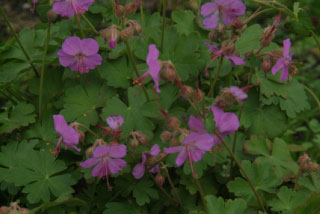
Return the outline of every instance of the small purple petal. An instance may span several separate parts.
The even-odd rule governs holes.
[[[220,7],[222,19],[222,23],[225,25],[230,25],[234,19],[235,20],[238,17],[244,15],[245,13],[246,8],[244,4],[239,0],[217,0],[216,2]]]
[[[110,147],[112,146],[97,146],[94,151],[93,153],[93,157],[96,158],[98,158],[106,155],[110,153]]]
[[[109,47],[112,49],[114,49],[116,47],[116,43],[118,42],[111,40],[108,42]]]
[[[193,132],[192,132],[184,139],[183,144],[185,145],[189,144],[193,147],[197,147],[197,148],[205,151],[210,150],[213,146],[214,145],[213,140],[213,136],[210,134],[200,134]]]
[[[190,116],[188,124],[191,130],[201,132],[199,133],[203,132],[207,132],[206,131],[204,124],[203,124],[201,116],[196,116],[198,117],[192,116]]]
[[[139,179],[143,177],[145,170],[145,165],[141,163],[137,163],[139,164],[136,164],[132,172],[133,176],[137,179]]]
[[[121,158],[125,157],[127,152],[126,151],[126,145],[122,144],[120,145],[116,145],[110,146],[110,149],[109,153],[110,157],[115,158]]]
[[[179,152],[185,147],[182,146],[176,146],[174,147],[164,148],[164,153],[169,154],[171,154]]]
[[[234,55],[228,55],[230,56],[225,56],[229,61],[230,59],[230,63],[231,62],[233,66],[239,65],[243,65],[245,64],[245,60],[241,58]]]
[[[289,69],[287,65],[284,65],[282,69],[281,77],[280,78],[281,83],[282,82],[286,80],[288,80],[289,76]]]
[[[215,12],[208,16],[204,17],[202,21],[203,25],[206,29],[214,29],[218,26],[219,20],[219,12],[217,9]]]
[[[276,63],[272,68],[272,74],[275,75],[278,71],[282,69],[286,60],[283,56],[282,58],[278,59]]]
[[[92,55],[96,54],[99,50],[99,46],[97,42],[95,42],[97,41],[91,38],[85,38],[80,41],[80,46],[81,52],[85,53],[87,55]]]
[[[115,174],[122,170],[124,167],[125,169],[126,163],[127,165],[126,161],[125,161],[121,159],[109,159],[107,163],[108,167],[109,171],[110,169],[111,174]]]
[[[221,50],[218,48],[219,47],[208,42],[203,43],[209,47],[208,53],[209,52],[211,52]]]
[[[120,126],[124,123],[124,118],[120,115],[113,115],[115,116],[110,116],[106,118],[106,121],[110,128],[112,128],[114,130],[119,130]]]
[[[155,157],[159,155],[160,151],[160,149],[159,145],[155,144],[156,145],[152,145],[154,146],[152,147],[150,152],[148,153]]]
[[[230,93],[237,99],[243,101],[245,101],[246,100],[248,96],[243,90],[238,87],[235,86],[231,86],[229,89]]]
[[[175,162],[178,167],[180,167],[187,159],[187,153],[185,148],[183,148],[178,155]]]
[[[107,165],[102,162],[99,162],[93,169],[91,172],[91,174],[93,177],[97,177],[101,178],[105,176],[107,176]]]
[[[287,39],[283,41],[283,47],[284,45],[283,50],[283,56],[289,58],[290,56],[290,52],[289,54],[290,50],[291,44],[290,38]]]
[[[238,117],[233,113],[229,113],[231,112],[226,113],[221,109],[218,107],[214,106],[210,109],[212,110],[214,115],[214,119],[216,123],[216,127],[221,135],[225,136],[233,133],[239,128],[239,122]]]
[[[200,149],[194,148],[193,148],[191,152],[190,150],[190,154],[192,162],[196,162],[200,161],[203,157],[205,153],[206,152]]]
[[[98,163],[96,162],[100,161],[96,158],[90,158],[85,161],[80,163],[80,166],[84,168],[90,168],[96,164]]]
[[[207,16],[213,13],[218,9],[218,5],[214,2],[208,2],[210,3],[206,3],[201,6],[201,15],[203,16]]]
[[[60,64],[64,67],[68,67],[77,62],[76,61],[76,60],[74,56],[67,54],[62,50],[59,50],[57,54],[59,56],[59,60]]]
[[[66,54],[71,55],[75,55],[80,52],[81,52],[82,40],[78,37],[73,36],[68,38],[63,42],[62,49]]]
[[[159,165],[157,165],[148,171],[151,173],[157,173],[157,172],[159,169]]]
[[[159,80],[160,64],[158,60],[159,55],[159,51],[158,50],[154,44],[150,44],[152,45],[149,45],[149,51],[147,57],[147,64],[149,68],[147,72],[151,77],[153,80],[154,81],[157,93],[160,93],[159,84]]]

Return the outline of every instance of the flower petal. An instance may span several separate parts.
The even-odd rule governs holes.
[[[96,66],[101,65],[102,59],[102,58],[99,54],[95,54],[93,55],[84,57],[83,60],[85,67],[87,67],[89,69],[94,69]]]
[[[154,81],[157,93],[160,93],[159,84],[159,80],[160,64],[158,60],[159,55],[159,51],[158,50],[154,44],[150,44],[152,45],[149,45],[149,50],[147,58],[147,61],[146,59],[149,68],[147,72],[151,77],[153,80]]]
[[[132,173],[135,178],[138,179],[142,178],[144,174],[145,170],[145,165],[141,163],[138,163],[138,165],[137,163],[133,169]]]
[[[289,70],[288,66],[284,65],[282,69],[281,77],[280,78],[281,83],[282,82],[286,80],[288,80],[289,76]]]
[[[159,155],[160,151],[160,149],[159,145],[155,144],[156,145],[153,145],[149,153],[150,154],[153,156],[155,156],[155,157]]]
[[[282,70],[282,68],[284,65],[286,59],[283,57],[279,59],[278,60],[274,66],[272,68],[272,74],[275,75],[281,68]]]
[[[283,50],[283,56],[288,58],[289,56],[290,58],[290,52],[289,54],[290,50],[291,44],[290,38],[287,39],[283,41],[283,47],[284,45]]]
[[[126,161],[125,161],[121,159],[109,159],[107,163],[108,167],[109,171],[110,169],[111,174],[115,174],[122,170],[126,165],[127,164]]]
[[[245,101],[246,100],[248,96],[243,90],[238,87],[235,86],[231,86],[229,89],[230,93],[237,99],[243,101]]]
[[[75,12],[73,8],[71,3],[67,1],[62,0],[55,0],[53,6],[53,11],[57,14],[61,15],[62,16],[68,17],[70,18],[74,16],[74,12]]]
[[[94,165],[100,160],[96,158],[90,158],[85,161],[83,162],[80,162],[80,166],[84,168],[90,168]]]
[[[196,162],[200,161],[203,157],[205,153],[206,152],[202,150],[195,147],[189,147],[190,149],[190,154],[192,162]]]
[[[67,67],[77,62],[76,61],[76,60],[74,56],[72,55],[66,54],[62,49],[58,51],[57,55],[59,56],[59,60],[60,64],[64,67]]]
[[[112,146],[97,146],[94,151],[93,153],[93,157],[96,158],[104,156],[110,153],[110,147]]]
[[[201,15],[203,16],[207,16],[213,13],[218,9],[218,5],[214,2],[208,2],[210,3],[206,3],[201,6]]]
[[[101,178],[105,176],[107,176],[107,170],[106,172],[107,166],[105,163],[101,162],[99,162],[93,169],[91,172],[91,174],[93,177],[97,177]]]
[[[192,134],[190,134],[184,139],[183,143],[184,145],[189,144],[193,146],[191,147],[196,147],[199,149],[206,151],[212,148],[213,144],[214,146],[213,139],[213,135],[209,134],[201,134],[193,132],[190,133]]]
[[[239,65],[243,65],[245,64],[245,60],[241,58],[234,55],[228,55],[230,56],[225,56],[229,61],[230,59],[230,61],[233,67],[234,66]]]
[[[185,147],[184,147],[178,155],[175,162],[178,167],[179,167],[186,161],[187,157],[187,153]]]
[[[66,54],[75,56],[77,54],[80,52],[81,52],[81,41],[79,37],[73,36],[68,38],[63,42],[62,49]]]
[[[217,45],[214,45],[208,42],[203,43],[209,47],[208,53],[209,52],[218,51],[219,49]]]
[[[122,144],[120,145],[116,145],[110,146],[109,155],[114,158],[124,158],[122,157],[126,156],[126,145]]]
[[[212,109],[214,115],[214,119],[216,123],[216,127],[222,136],[223,135],[228,135],[234,133],[239,127],[239,121],[237,116],[236,115],[236,114],[230,112],[226,113],[221,109],[218,107],[214,106],[210,109]]]
[[[169,154],[171,154],[179,152],[185,147],[183,146],[176,146],[174,147],[164,148],[164,153]]]
[[[99,50],[99,46],[96,40],[89,38],[85,38],[87,39],[82,39],[80,45],[81,52],[87,56],[93,55],[97,53]]]
[[[66,129],[67,129],[68,125],[66,121],[65,120],[63,115],[53,115],[54,124],[56,132],[60,134],[62,136],[64,134]]]
[[[120,115],[112,115],[114,116],[110,116],[106,118],[106,121],[110,128],[112,128],[114,130],[118,130],[120,127],[124,122],[124,118]]]
[[[202,21],[203,25],[206,29],[214,29],[218,26],[219,18],[219,12],[217,9],[214,13],[208,16],[204,17]]]
[[[190,116],[188,124],[191,130],[193,131],[197,131],[201,133],[206,132],[206,130],[202,120],[201,116],[196,116],[198,117],[192,116]]]

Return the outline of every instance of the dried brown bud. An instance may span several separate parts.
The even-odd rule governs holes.
[[[180,122],[178,118],[174,117],[169,117],[166,124],[169,129],[173,130],[177,130],[180,126]]]
[[[200,102],[203,98],[204,96],[203,92],[198,88],[196,88],[194,92],[194,95],[192,100],[196,103]]]
[[[88,148],[85,152],[87,158],[92,157],[92,155],[95,149],[95,146],[92,146]]]
[[[150,167],[154,167],[158,162],[156,158],[156,157],[153,156],[149,154],[147,154],[147,156],[146,165]]]
[[[164,153],[160,153],[159,158],[161,159],[165,157],[167,155]]]
[[[1,206],[3,207],[0,207],[0,214],[8,214],[9,210],[9,208],[5,206]]]
[[[113,132],[112,128],[108,127],[105,127],[101,126],[100,128],[102,131],[104,136],[105,135],[106,137],[110,137],[113,136]]]
[[[132,3],[128,3],[126,6],[125,4],[125,10],[127,15],[132,15],[136,13],[137,7],[138,6],[136,2],[131,2]]]
[[[236,18],[234,21],[233,19],[232,25],[234,29],[238,29],[242,27],[243,24],[242,19],[243,18],[240,17]]]
[[[176,77],[176,70],[174,66],[171,61],[164,61],[160,62],[160,64],[161,68],[160,73],[161,80],[162,79],[165,81],[171,81],[173,83]]]
[[[83,143],[84,143],[85,139],[85,135],[84,132],[83,132],[80,130],[76,130],[79,136],[79,141]]]
[[[265,60],[263,62],[261,66],[261,69],[266,73],[270,72],[272,67],[272,62],[270,56],[267,56]]]
[[[116,16],[120,18],[124,16],[124,10],[125,10],[124,6],[117,4],[116,4],[115,8],[115,12],[114,10]]]
[[[48,11],[47,15],[48,21],[52,23],[56,21],[58,17],[58,16],[52,9]]]
[[[132,27],[128,27],[124,29],[120,32],[121,39],[126,40],[130,39],[134,34],[134,29]]]
[[[225,55],[233,55],[234,51],[235,51],[235,47],[234,42],[233,40],[227,40],[229,41],[224,41],[222,44],[222,49]]]
[[[134,35],[140,35],[142,33],[142,29],[139,23],[133,20],[128,20],[126,23],[126,25],[128,25],[133,29],[134,33]]]
[[[188,86],[185,86],[185,85],[181,87],[180,90],[180,95],[187,99],[192,99],[193,95],[194,95],[194,91],[192,87]]]
[[[165,177],[163,176],[158,172],[157,176],[155,177],[155,181],[158,185],[162,186],[165,181]]]
[[[132,149],[136,149],[139,145],[139,141],[135,138],[132,139],[130,144]]]
[[[164,131],[160,136],[161,140],[164,141],[169,141],[171,139],[172,133],[168,131]]]
[[[148,143],[148,137],[145,135],[140,131],[136,131],[135,134],[136,137],[139,142],[143,145],[147,145]]]

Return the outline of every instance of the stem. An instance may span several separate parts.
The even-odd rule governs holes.
[[[17,42],[28,61],[32,68],[37,78],[38,76],[39,78],[39,75],[29,56],[27,52],[23,46],[17,35],[9,21],[7,17],[2,8],[0,8],[0,12],[2,16],[9,28],[11,32],[14,36]]]
[[[163,5],[162,6],[163,9],[162,14],[163,12],[162,16],[163,15],[162,19],[163,17],[162,24],[162,31],[161,40],[161,44],[160,48],[161,46],[161,51],[163,51],[164,34],[165,32],[164,33],[165,29],[165,25],[166,9],[166,0],[162,0]]]
[[[211,84],[210,89],[207,96],[210,97],[214,95],[214,87],[216,83],[220,73],[222,65],[223,59],[224,58],[223,55],[221,55],[217,70],[216,74],[212,83]]]
[[[81,35],[81,39],[85,38],[85,35],[82,29],[81,24],[80,15],[78,14],[75,15],[77,16],[74,16],[77,23],[78,27],[79,30]]]
[[[314,31],[311,30],[310,33],[311,31],[312,36],[316,43],[319,49],[320,49],[320,41],[318,37],[317,36]]]
[[[316,103],[319,109],[320,112],[320,102],[317,96],[311,89],[306,86],[304,86],[304,89],[312,96]]]
[[[242,173],[248,182],[251,187],[253,192],[259,203],[264,213],[265,212],[267,211],[265,209],[263,203],[254,186],[252,182],[244,169],[241,164],[237,159],[232,151],[220,134],[217,132],[215,132],[216,137],[217,136],[228,151],[233,159],[236,163],[240,169]]]
[[[298,181],[301,175],[302,167],[302,165],[299,166],[299,167],[297,176],[295,182],[294,186],[294,190],[295,192],[298,186]]]
[[[133,56],[130,46],[128,41],[126,40],[125,42],[127,49],[129,60],[130,60],[132,65],[133,65],[134,70],[137,76],[138,77],[139,77],[139,73],[135,62]],[[144,85],[143,84],[142,82],[142,88],[146,97],[146,98],[149,103],[150,99],[149,96]]]
[[[140,3],[140,9],[141,21],[143,34],[145,34],[146,29],[145,24],[144,16],[143,5],[143,0],[141,0]]]
[[[253,14],[251,16],[244,20],[243,25],[247,24],[255,18],[263,14],[271,11],[275,9],[273,8],[270,8],[263,10]]]
[[[194,103],[189,99],[187,99],[189,103],[194,109],[201,117],[201,118],[205,119],[204,113],[202,114],[200,110],[198,105],[195,103]]]
[[[99,32],[98,32],[90,21],[89,18],[88,20],[84,14],[81,14],[81,16],[89,26],[94,33],[98,35],[99,35]]]
[[[74,123],[74,124],[79,126],[85,129],[89,132],[96,137],[98,137],[98,135],[93,131],[89,128],[82,124],[78,123]]]
[[[164,188],[156,182],[155,178],[150,172],[149,174],[153,179],[156,184],[159,188],[164,194],[165,195],[166,195],[174,206],[176,206],[176,202]]]
[[[49,39],[50,37],[51,24],[49,21],[48,25],[46,38],[44,46],[44,51],[42,60],[41,71],[40,81],[39,98],[39,118],[41,124],[42,122],[42,117],[43,99],[43,93],[44,77],[44,73],[46,57],[48,48]]]
[[[275,1],[271,1],[270,3],[262,0],[250,0],[250,1],[266,6],[280,11],[286,13],[286,14],[291,16],[295,18],[296,19],[298,18],[292,11],[285,6]],[[279,8],[271,4],[274,4],[279,6],[282,8]]]

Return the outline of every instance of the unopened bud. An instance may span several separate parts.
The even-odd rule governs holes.
[[[198,88],[196,88],[194,92],[194,95],[192,100],[196,103],[200,102],[203,98],[204,96],[203,92]]]
[[[126,6],[125,4],[125,10],[127,15],[132,15],[136,13],[137,7],[137,3],[135,2],[131,2],[132,3],[128,3]]]
[[[225,55],[233,55],[234,51],[235,51],[235,47],[234,42],[233,40],[227,40],[229,41],[224,41],[222,44],[222,49]]]
[[[300,156],[298,160],[298,161],[301,165],[304,164],[305,164],[310,162],[310,158],[309,157],[305,152],[304,155]]]
[[[147,154],[147,156],[146,165],[150,167],[154,167],[157,163],[158,162],[156,158],[157,157],[155,157],[151,155]]]
[[[178,146],[180,144],[179,139],[175,138],[172,138],[169,143],[170,147]]]
[[[83,132],[80,130],[76,130],[79,136],[79,141],[83,143],[84,143],[85,139],[85,135],[84,132]]]
[[[162,186],[165,181],[165,177],[163,176],[162,176],[159,172],[155,178],[155,182],[159,185]]]
[[[121,39],[126,40],[130,39],[134,34],[134,31],[132,27],[128,27],[126,28],[120,32]]]
[[[160,136],[161,140],[164,141],[169,141],[171,139],[172,133],[168,131],[164,131]]]
[[[162,61],[164,62],[160,62],[161,69],[160,71],[160,75],[161,79],[163,79],[165,81],[169,81],[174,82],[174,81],[176,77],[176,70],[174,66],[171,61]]]
[[[95,146],[92,146],[88,148],[85,152],[85,154],[87,158],[92,157],[92,155],[95,149]]]
[[[310,165],[311,171],[316,172],[318,172],[319,168],[318,164],[316,163],[311,163]]]
[[[102,36],[103,39],[107,42],[108,42],[109,46],[111,49],[115,48],[115,47],[120,35],[120,32],[118,30],[116,25],[111,25],[111,26],[103,31],[101,36]]]
[[[194,91],[192,87],[188,86],[184,86],[180,88],[180,95],[187,99],[192,99],[193,95],[194,95]]]
[[[138,141],[143,145],[147,145],[148,143],[148,137],[145,135],[140,131],[136,131],[135,133],[135,137],[136,136]]]
[[[180,122],[178,118],[174,117],[169,117],[166,124],[169,129],[174,130],[178,129],[180,126]]]
[[[132,139],[130,144],[132,149],[136,149],[139,145],[139,141],[135,138],[133,139]]]
[[[185,5],[186,8],[189,9],[193,10],[195,12],[199,11],[199,5],[197,0],[189,0]]]
[[[119,18],[123,17],[124,15],[124,10],[125,10],[124,6],[117,4],[116,4],[115,8],[115,12],[114,10],[116,16]]]
[[[133,29],[134,33],[134,35],[140,35],[142,33],[142,29],[139,23],[133,20],[128,20],[126,23],[126,25],[128,25]]]
[[[234,29],[238,29],[242,27],[243,24],[242,19],[243,18],[240,17],[236,18],[234,21],[233,19],[232,25]]]
[[[263,62],[261,66],[261,69],[266,73],[270,72],[272,67],[272,63],[270,57],[271,56],[267,56],[265,60]]]
[[[52,23],[56,21],[58,17],[58,16],[52,9],[48,11],[47,15],[48,21]]]
[[[273,39],[275,35],[275,28],[273,26],[269,26],[267,27],[263,30],[263,31],[260,41],[260,45],[263,47],[268,47]]]

